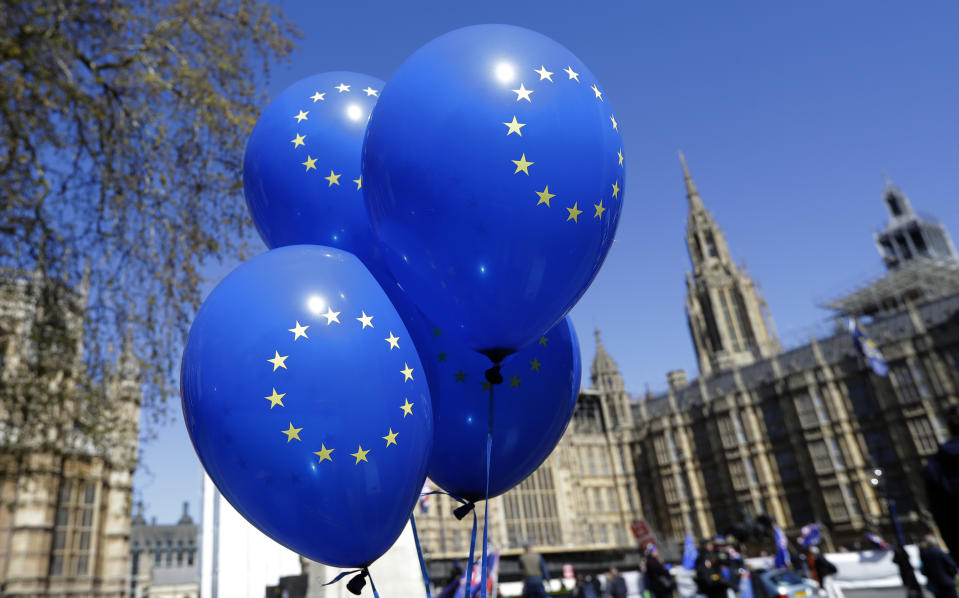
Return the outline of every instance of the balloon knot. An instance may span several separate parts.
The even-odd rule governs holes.
[[[485,377],[488,382],[493,385],[503,384],[504,379],[500,371],[502,366],[498,363],[492,367],[485,372]]]
[[[366,583],[365,577],[369,575],[369,570],[364,568],[355,576],[350,579],[347,584],[347,588],[349,592],[355,595],[360,595]]]
[[[468,502],[454,509],[453,513],[457,520],[461,520],[474,509],[474,502]]]

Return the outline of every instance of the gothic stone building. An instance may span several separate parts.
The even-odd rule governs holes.
[[[142,514],[142,503],[133,519],[130,537],[131,553],[129,598],[198,598],[200,582],[199,557],[199,529],[188,512],[188,503],[184,502],[182,515],[175,524],[158,525],[155,519],[148,524]]]
[[[37,274],[4,271],[0,285],[0,380],[4,393],[27,381],[38,392],[62,393],[64,397],[77,396],[63,390],[71,388],[94,388],[100,400],[114,407],[105,449],[97,448],[71,425],[74,421],[69,398],[60,405],[66,416],[49,424],[44,444],[32,449],[29,441],[21,445],[25,450],[0,449],[0,595],[14,597],[119,598],[126,595],[129,556],[130,502],[141,396],[138,363],[128,334],[115,367],[96,384],[83,385],[83,322],[86,292],[83,284],[78,292],[64,291],[53,309],[63,310],[54,318],[63,323],[68,354],[72,352],[73,365],[41,381],[26,364],[39,328],[49,321],[51,307],[39,297],[46,285],[62,283],[41,280]],[[3,423],[2,447],[16,430],[16,416],[0,408],[0,419]]]
[[[949,235],[936,220],[919,217],[902,191],[887,181],[883,199],[891,219],[874,240],[888,271],[880,279],[826,305],[835,315],[836,329],[788,351],[782,348],[767,303],[745,267],[736,265],[723,232],[707,209],[681,155],[689,213],[686,240],[692,267],[686,275],[686,314],[700,373],[691,381],[683,371],[668,372],[669,391],[630,398],[615,362],[598,339],[590,388],[582,391],[570,427],[552,455],[528,480],[490,503],[490,539],[509,554],[531,541],[547,553],[579,554],[635,548],[628,524],[643,517],[664,545],[677,547],[687,532],[698,538],[722,534],[742,519],[765,513],[793,535],[806,523],[822,522],[828,545],[856,545],[869,530],[894,539],[887,498],[896,506],[906,534],[913,537],[933,525],[923,506],[921,467],[946,435],[940,417],[946,406],[959,401],[959,260]],[[416,515],[424,549],[432,559],[462,558],[468,549],[470,520],[457,521],[448,515],[455,505],[442,495],[428,513]],[[889,365],[889,376],[876,376],[862,359],[844,322],[847,317],[859,317],[868,336],[877,343]]]

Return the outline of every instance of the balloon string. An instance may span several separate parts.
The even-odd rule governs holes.
[[[365,574],[369,579],[374,598],[380,598],[377,591],[371,574],[368,569],[364,569]]]
[[[474,557],[474,549],[477,531],[477,521],[475,509],[472,509],[473,519],[469,553],[468,565],[464,574],[464,596],[469,596],[471,593],[471,581]]]
[[[358,569],[352,570],[344,571],[339,574],[331,580],[322,586],[327,586],[337,582],[347,575],[358,573],[362,573],[362,570]]]
[[[415,516],[411,514],[410,520],[416,548],[425,588],[426,598],[431,598],[430,585],[430,581],[419,539],[415,523]]]
[[[487,598],[487,574],[488,538],[488,508],[492,442],[493,427],[494,384],[490,384],[489,395],[488,418],[488,430],[486,448],[486,476],[485,485],[484,508],[483,549],[481,572],[481,598]]]

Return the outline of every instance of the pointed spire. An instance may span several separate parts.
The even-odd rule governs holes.
[[[679,156],[683,171],[688,203],[690,211],[706,210],[703,204],[697,188],[690,174],[683,152],[680,149]]]
[[[591,369],[591,377],[594,388],[605,390],[620,390],[624,388],[624,385],[621,374],[616,363],[608,353],[602,343],[599,331],[597,327],[594,331],[596,342],[596,350]]]
[[[883,193],[883,197],[890,215],[891,219],[914,219],[916,216],[909,199],[902,191],[899,187],[895,185],[887,173],[883,170],[883,177],[886,188]]]

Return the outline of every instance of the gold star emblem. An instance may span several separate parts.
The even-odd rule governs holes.
[[[544,204],[550,207],[550,199],[556,195],[551,193],[550,193],[547,184],[543,191],[534,191],[539,196],[539,200],[536,205]]]
[[[484,380],[482,383],[482,390],[486,391],[490,390],[492,384],[488,381]]]
[[[361,311],[362,314],[361,317],[356,318],[357,321],[361,322],[362,326],[361,330],[367,327],[373,327],[372,321],[373,317],[366,314],[365,315],[365,311]]]
[[[591,87],[595,94],[595,97],[601,100],[601,101],[605,101],[603,99],[602,93],[597,87],[594,83]]]
[[[292,140],[290,141],[294,144],[294,148],[305,145],[305,135],[300,135],[302,134],[297,133],[296,137]]]
[[[307,116],[309,111],[306,111],[300,110],[298,114],[294,116],[298,123],[308,119]]]
[[[387,441],[386,447],[392,445],[397,445],[396,438],[398,435],[398,433],[393,432],[390,427],[389,432],[386,436],[380,437]]]
[[[527,90],[522,82],[520,88],[512,90],[513,92],[517,94],[517,101],[524,99],[531,103],[530,94],[534,92],[534,90]]]
[[[341,312],[333,312],[331,306],[328,306],[327,314],[321,314],[321,316],[327,318],[327,324],[329,325],[333,322],[340,323],[338,316]]]
[[[343,175],[339,174],[335,174],[331,168],[330,175],[323,178],[329,181],[329,187],[332,187],[333,184],[339,185],[339,177]]]
[[[529,176],[528,167],[535,163],[527,161],[525,157],[525,153],[523,153],[520,160],[510,160],[516,165],[516,169],[513,174],[516,174],[522,171]]]
[[[286,434],[288,443],[294,439],[301,441],[299,437],[299,432],[304,428],[294,428],[292,422],[290,422],[288,430],[281,431],[281,433]]]
[[[446,362],[447,360],[448,354],[445,352],[440,352],[437,356],[438,363],[439,362]]]
[[[549,339],[546,337],[544,336],[540,338],[538,342],[539,345],[546,346],[548,342]]]
[[[368,462],[367,457],[367,453],[371,451],[367,450],[363,450],[361,445],[358,445],[358,449],[356,453],[351,453],[351,456],[354,456],[356,458],[355,465],[361,461]]]
[[[551,77],[553,73],[547,70],[542,64],[540,69],[534,69],[534,71],[540,75],[540,80],[548,80],[552,82]]]
[[[578,82],[580,82],[578,78],[579,74],[572,70],[571,66],[569,66],[565,69],[563,69],[568,75],[569,76],[569,80],[573,80],[574,79]]]
[[[391,330],[388,337],[383,339],[390,344],[390,348],[391,352],[394,348],[399,348],[398,342],[399,338],[393,335]]]
[[[317,91],[316,91],[313,96],[310,96],[310,99],[312,99],[314,103],[318,101],[325,100],[325,93],[321,93]]]
[[[623,164],[624,157],[622,151],[623,150],[620,150],[617,152],[619,165],[622,166]]]
[[[523,123],[519,123],[515,115],[514,116],[511,122],[504,122],[503,124],[509,128],[507,135],[515,133],[522,137],[521,128],[527,124]]]
[[[535,357],[534,360],[530,361],[531,368],[529,369],[539,372],[539,369],[542,365]]]
[[[299,321],[296,321],[295,327],[287,330],[294,333],[294,341],[301,337],[309,338],[306,333],[306,329],[310,327],[309,325],[305,326],[300,325]]]
[[[410,368],[406,362],[404,362],[405,367],[401,372],[404,376],[404,382],[413,380],[412,373],[414,368]]]
[[[404,405],[400,406],[404,413],[404,418],[407,416],[412,414],[412,407],[414,404],[409,402],[407,397],[403,400],[405,401]]]
[[[574,202],[574,206],[571,208],[566,208],[569,213],[567,220],[568,221],[572,220],[578,223],[578,216],[583,212],[578,209],[578,202]]]
[[[456,379],[456,382],[461,382],[465,383],[465,378],[468,375],[461,370],[458,372],[453,374]]]
[[[321,463],[325,460],[328,460],[332,462],[331,453],[336,449],[327,449],[324,444],[321,443],[321,450],[312,453],[319,456],[319,463]]]
[[[603,212],[607,209],[603,206],[603,204],[602,199],[599,204],[594,204],[595,211],[594,218],[600,218],[601,220]]]
[[[312,169],[316,169],[315,162],[316,164],[317,159],[311,158],[308,153],[307,159],[304,163],[300,163],[306,167],[306,172]]]
[[[352,180],[357,186],[357,190],[360,190],[362,187],[362,175],[357,179]]]
[[[510,383],[510,387],[513,387],[518,388],[520,384],[521,380],[515,375],[509,379]]]
[[[441,336],[442,332],[440,328],[438,327],[432,330],[432,335],[435,337]]]
[[[610,119],[612,123],[613,129],[618,131],[618,124],[616,120],[612,114],[610,117]]]
[[[274,373],[280,367],[287,369],[285,364],[285,360],[289,356],[280,356],[276,350],[275,352],[275,357],[267,360],[269,362],[273,364],[273,369]]]
[[[347,85],[343,83],[335,87],[340,93],[342,93],[350,90],[350,85]]]
[[[270,410],[277,405],[283,406],[282,399],[286,393],[278,394],[274,386],[271,396],[263,397],[266,399],[271,401]]]
[[[617,198],[619,193],[620,189],[618,186],[618,181],[615,181],[612,185],[612,191],[613,189],[612,196],[613,198]]]
[[[378,90],[372,88],[368,86],[368,87],[363,90],[366,94],[367,96],[371,96],[378,97]]]

